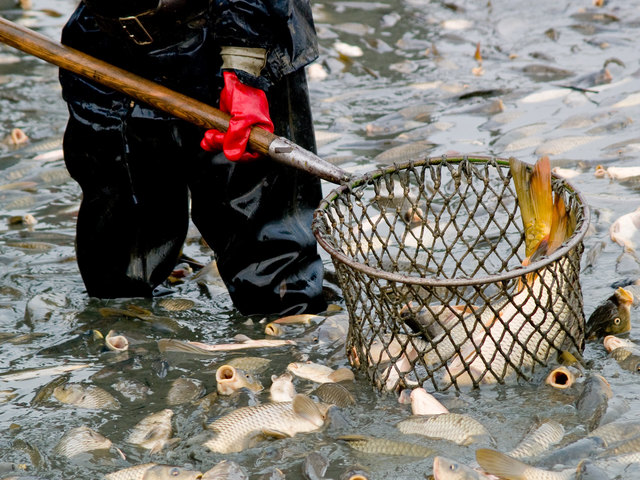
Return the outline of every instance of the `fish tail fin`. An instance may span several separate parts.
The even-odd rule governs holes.
[[[553,213],[551,227],[549,235],[549,240],[547,248],[547,253],[551,253],[558,249],[570,235],[569,229],[570,219],[566,209],[565,203],[563,197],[557,194],[553,206]]]
[[[479,465],[488,473],[505,479],[514,480],[526,480],[525,474],[526,470],[529,466],[522,462],[502,453],[491,449],[481,448],[476,450],[476,459]]]
[[[525,234],[525,256],[528,257],[538,250],[542,242],[548,239],[551,227],[553,212],[553,199],[551,185],[551,172],[549,158],[543,155],[536,163],[530,173],[526,164],[513,158],[510,159],[510,168],[514,183]]]

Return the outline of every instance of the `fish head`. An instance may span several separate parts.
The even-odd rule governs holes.
[[[142,480],[192,480],[201,479],[204,475],[198,471],[188,470],[180,467],[165,465],[155,465],[145,471],[144,475],[142,476]]]
[[[216,377],[218,393],[224,395],[228,395],[242,388],[246,388],[252,391],[257,392],[263,389],[262,384],[253,375],[242,370],[229,365],[222,365],[216,372]]]
[[[277,323],[271,322],[272,323],[268,323],[265,327],[265,332],[264,330],[265,335],[277,337],[283,336],[285,332],[283,327]]]

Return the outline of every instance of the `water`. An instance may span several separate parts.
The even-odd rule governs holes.
[[[640,263],[609,239],[608,226],[621,215],[637,209],[640,199],[638,183],[595,178],[595,165],[633,166],[640,164],[640,128],[637,123],[638,105],[633,100],[640,90],[640,68],[637,50],[638,2],[610,1],[600,9],[585,1],[545,1],[437,2],[422,0],[392,0],[377,2],[327,0],[313,3],[326,79],[310,81],[314,118],[320,145],[319,154],[358,174],[390,161],[378,156],[394,147],[422,141],[430,155],[451,154],[513,155],[532,164],[540,154],[549,153],[553,164],[579,172],[571,181],[592,208],[592,231],[585,241],[586,252],[605,242],[601,253],[581,275],[586,315],[613,292],[612,283],[640,277]],[[0,137],[19,127],[31,137],[31,146],[19,150],[0,145],[0,184],[28,178],[37,184],[26,191],[0,189],[0,371],[4,373],[65,364],[90,363],[89,367],[70,373],[70,382],[90,382],[110,389],[120,378],[137,379],[154,392],[143,401],[130,402],[121,396],[122,409],[114,412],[75,409],[50,399],[32,406],[35,394],[56,376],[0,382],[0,461],[26,464],[30,473],[43,478],[93,478],[127,465],[150,461],[190,465],[205,471],[225,456],[183,444],[153,457],[124,444],[128,428],[145,415],[166,407],[165,395],[171,380],[184,375],[202,380],[208,392],[215,388],[214,367],[230,356],[208,358],[158,353],[156,340],[168,336],[207,342],[229,341],[238,333],[261,339],[264,323],[238,315],[219,282],[200,288],[194,281],[178,285],[176,295],[193,299],[197,306],[184,312],[167,312],[152,300],[102,301],[87,298],[74,258],[73,237],[80,192],[73,181],[57,176],[47,182],[36,175],[63,166],[61,159],[38,157],[37,144],[48,152],[63,135],[67,109],[61,100],[56,68],[7,47],[0,47]],[[334,415],[324,431],[271,442],[228,457],[244,465],[255,478],[277,466],[291,478],[299,477],[305,455],[318,450],[331,460],[327,478],[336,478],[356,464],[371,472],[372,478],[422,478],[430,474],[432,460],[359,454],[334,438],[340,435],[356,433],[402,439],[394,424],[409,414],[407,405],[399,405],[393,395],[379,395],[361,378],[353,387],[359,405]],[[532,383],[442,396],[451,409],[479,418],[496,437],[498,449],[510,450],[537,418],[552,417],[564,422],[569,435],[584,435],[584,427],[572,420],[571,398]],[[63,431],[84,424],[96,429],[125,451],[128,460],[67,462],[50,454]],[[624,419],[640,418],[640,389],[635,375],[622,371],[596,343],[588,345],[584,356],[610,381],[615,395],[630,402]],[[185,439],[201,433],[202,423],[238,406],[267,400],[267,392],[220,399],[208,413],[187,404],[174,407],[175,436]],[[5,10],[2,14],[55,39],[75,4],[65,0],[35,0],[33,11]],[[291,360],[329,358],[332,367],[345,366],[344,357],[330,349],[302,342],[297,346],[257,352],[272,357],[272,365],[259,377],[268,388],[271,374],[280,374]],[[100,316],[99,308],[106,306],[125,308],[130,302],[176,320],[182,328],[174,335],[134,319]],[[132,353],[121,357],[80,336],[92,329],[121,332],[130,338]],[[472,464],[474,450],[417,438],[410,439]],[[414,118],[390,117],[380,134],[374,127],[378,118],[421,104],[428,113]],[[211,257],[193,230],[184,253],[206,263]],[[349,60],[337,54],[335,42],[361,47],[363,55]],[[8,225],[9,217],[31,213],[39,222],[34,226]],[[598,85],[582,78],[599,72],[606,64],[612,81]],[[632,339],[640,338],[636,307],[632,311]],[[297,391],[306,392],[312,385],[297,380]],[[304,334],[299,326],[288,331],[292,339]],[[117,373],[94,376],[106,366]],[[473,56],[479,43],[482,65]],[[20,241],[40,248],[19,248]],[[495,113],[499,99],[504,111]],[[334,269],[325,255],[327,270]],[[334,186],[323,184],[327,194]]]

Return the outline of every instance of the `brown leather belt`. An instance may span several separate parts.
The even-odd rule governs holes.
[[[184,26],[205,15],[208,9],[208,1],[180,0],[160,0],[156,8],[144,11],[136,14],[117,17],[103,15],[97,12],[90,5],[86,6],[94,16],[100,29],[106,33],[129,40],[139,46],[146,46],[180,36],[178,30],[180,26]]]

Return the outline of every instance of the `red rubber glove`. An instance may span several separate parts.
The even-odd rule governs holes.
[[[231,115],[229,127],[226,133],[213,129],[206,131],[200,145],[205,151],[223,151],[226,157],[231,161],[247,162],[257,159],[261,154],[247,152],[246,148],[252,126],[257,125],[273,133],[274,127],[269,115],[269,109],[265,91],[241,83],[234,72],[225,72],[223,74],[225,85],[221,92],[220,101],[220,110]]]

